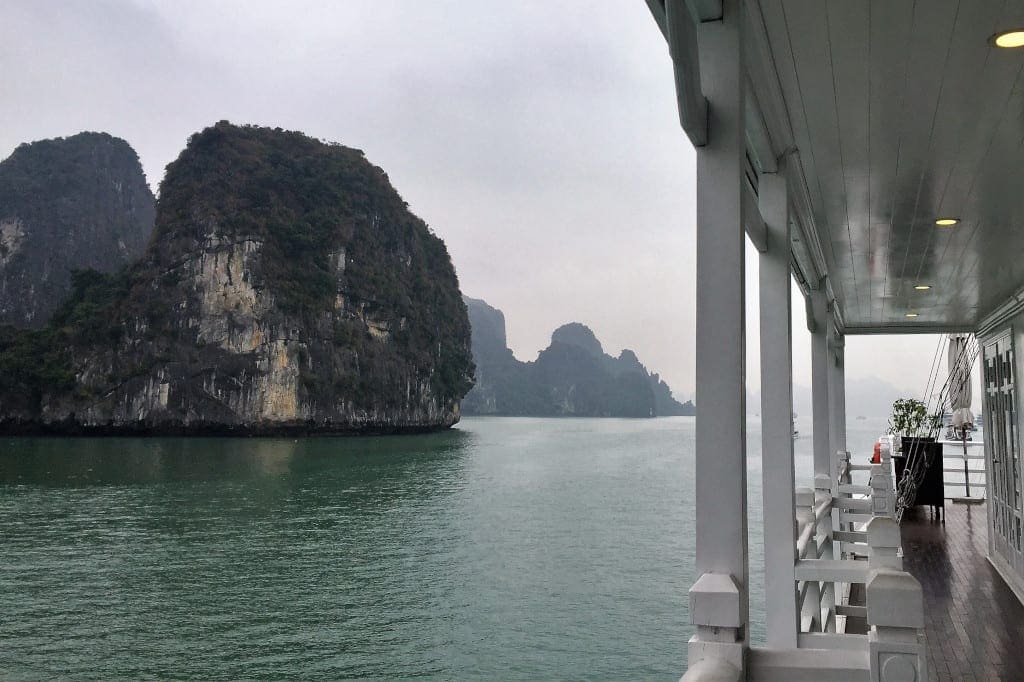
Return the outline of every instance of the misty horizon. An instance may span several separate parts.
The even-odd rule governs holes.
[[[441,2],[425,6],[396,2],[303,3],[298,10],[274,5],[184,2],[173,6],[154,2],[105,0],[50,9],[31,2],[10,2],[0,32],[9,61],[19,65],[0,74],[5,94],[5,119],[0,131],[0,154],[6,156],[20,143],[97,129],[125,139],[137,150],[150,185],[157,189],[165,166],[175,159],[190,135],[219,120],[279,127],[364,150],[368,160],[384,169],[413,212],[447,243],[464,293],[488,301],[508,316],[508,341],[517,358],[530,359],[560,324],[573,320],[589,325],[608,348],[630,348],[683,399],[692,398],[694,382],[694,293],[695,153],[679,126],[668,48],[647,12],[616,4],[554,6],[538,2],[483,7]],[[848,382],[872,377],[895,387],[903,395],[923,397],[937,336],[915,337],[848,337],[846,360]],[[794,385],[810,385],[810,349],[800,294],[794,293]],[[748,386],[758,390],[756,314],[748,314]],[[747,311],[757,311],[756,253],[748,244]]]

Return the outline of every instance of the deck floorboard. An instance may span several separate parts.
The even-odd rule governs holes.
[[[946,501],[944,524],[932,518],[926,507],[919,507],[906,513],[902,525],[905,569],[918,579],[923,587],[928,655],[932,680],[1004,680],[1018,682],[1024,680],[1024,607],[987,560],[987,519],[985,505],[956,504]]]

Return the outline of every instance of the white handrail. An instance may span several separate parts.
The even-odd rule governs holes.
[[[920,672],[924,653],[919,622],[923,617],[920,587],[902,568],[899,528],[895,519],[895,488],[888,451],[883,451],[881,464],[855,466],[843,452],[833,468],[835,478],[816,476],[815,488],[798,488],[796,492],[798,533],[793,573],[800,616],[796,649],[786,654],[826,653],[830,656],[840,656],[847,652],[866,652],[871,642],[898,642],[899,650]],[[851,616],[866,618],[871,629],[871,635],[846,633],[846,619]],[[848,606],[850,584],[865,585],[865,605]],[[851,473],[870,470],[870,481],[853,483]],[[905,603],[905,607],[891,608],[893,602]]]
[[[828,498],[817,506],[815,509],[815,521],[820,522],[826,515],[830,514],[833,507],[833,502],[832,498]]]
[[[946,481],[944,476],[944,488],[963,486],[965,495],[970,498],[984,499],[987,495],[987,473],[983,441],[968,441],[942,440],[938,443],[942,446],[943,473],[956,475],[964,478],[950,481]],[[982,463],[980,467],[971,468],[971,461],[978,461]],[[951,465],[956,462],[956,468],[946,468],[947,460]],[[978,450],[982,452],[969,452],[966,450]]]
[[[836,475],[831,494],[819,484],[817,498],[812,504],[809,488],[797,493],[802,500],[798,515],[798,537],[796,543],[797,581],[801,619],[800,634],[820,633],[837,629],[837,622],[849,612],[841,597],[849,592],[842,586],[852,582],[863,583],[869,579],[868,563],[861,559],[871,553],[867,543],[866,524],[880,513],[886,517],[893,512],[889,500],[895,495],[891,476],[876,478],[876,489],[868,485],[853,485],[850,475],[857,471],[884,470],[891,466],[887,457],[884,465],[858,465],[851,462],[847,453],[840,453],[835,467]],[[883,504],[876,505],[877,494],[884,497]],[[854,544],[847,551],[843,545],[850,542]],[[840,624],[838,637],[845,637]],[[841,524],[834,528],[834,521]]]
[[[806,557],[808,545],[816,530],[816,525],[808,523],[809,524],[804,524],[803,529],[797,543],[797,552],[798,558],[802,559]]]

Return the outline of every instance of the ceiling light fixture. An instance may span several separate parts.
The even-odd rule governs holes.
[[[1017,48],[1024,47],[1024,29],[1013,29],[1006,31],[1000,32],[992,36],[989,41],[992,45],[1003,48]]]
[[[943,227],[953,226],[959,223],[961,219],[957,218],[945,217],[947,218],[937,218],[935,221],[935,225]]]
[[[917,285],[913,288],[918,291],[925,291],[930,289],[931,287],[930,285],[926,285],[922,284],[923,285]]]
[[[907,318],[914,318],[918,317],[918,313],[912,312],[908,313],[906,313],[905,316]]]

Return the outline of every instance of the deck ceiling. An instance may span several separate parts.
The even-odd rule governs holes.
[[[995,32],[1024,26],[1024,0],[762,0],[758,5],[804,177],[828,273],[846,327],[865,330],[897,326],[916,328],[975,328],[979,321],[1024,285],[1024,49],[996,49],[988,41]],[[953,228],[938,228],[933,221],[946,215],[962,220]],[[914,285],[930,285],[930,291],[916,291]]]

